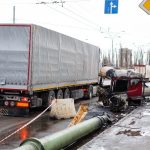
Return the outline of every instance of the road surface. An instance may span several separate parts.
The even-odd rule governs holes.
[[[23,129],[19,132],[10,137],[3,142],[0,143],[0,150],[8,150],[16,148],[20,145],[21,142],[27,138],[33,137],[37,138],[41,138],[45,136],[49,135],[64,129],[67,127],[71,120],[71,119],[52,120],[49,116],[49,112],[46,112],[45,114],[28,126]],[[8,136],[16,130],[23,126],[26,123],[32,119],[40,113],[41,112],[36,112],[32,114],[31,115],[31,116],[25,118],[23,117],[17,117],[1,116],[0,119],[0,140],[1,140]],[[96,96],[94,99],[88,100],[80,101],[82,100],[77,101],[75,105],[76,109],[77,110],[78,110],[79,104],[82,103],[87,103],[89,106],[89,110],[87,115],[85,118],[85,119],[89,119],[95,116],[100,115],[101,115],[105,112],[106,112],[111,116],[115,118],[116,116],[118,117],[120,115],[115,115],[111,112],[110,112],[108,108],[106,108],[102,107],[100,103],[98,101],[97,103],[98,99]]]

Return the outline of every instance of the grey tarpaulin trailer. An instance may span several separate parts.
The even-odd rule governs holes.
[[[99,63],[99,48],[90,44],[81,41],[57,32],[36,25],[30,24],[0,24],[0,106],[5,110],[6,114],[13,114],[16,109],[23,110],[28,110],[27,108],[46,106],[50,100],[54,98],[63,98],[72,97],[76,99],[86,96],[91,97],[95,90],[94,85],[97,85],[98,81]],[[20,114],[17,110],[16,112]]]

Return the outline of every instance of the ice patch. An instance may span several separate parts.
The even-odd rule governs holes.
[[[150,112],[143,112],[143,116],[150,116]]]
[[[145,136],[150,136],[150,131],[145,131],[140,133],[142,134],[140,135]]]
[[[100,147],[96,150],[107,150],[103,147]]]

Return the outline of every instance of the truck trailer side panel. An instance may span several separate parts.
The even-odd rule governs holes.
[[[28,64],[29,54],[30,34],[30,26],[28,25],[0,25],[0,89],[5,89],[9,90],[10,89],[14,89],[27,90],[28,78]]]
[[[84,97],[87,98],[91,98],[94,93],[94,89],[96,89],[98,82],[99,60],[99,48],[94,46],[65,35],[36,25],[26,24],[1,24],[0,27],[0,112],[6,112],[5,116],[6,115],[27,115],[32,108],[47,107],[56,96],[57,99],[62,98],[67,98],[72,97],[76,99]]]
[[[35,91],[36,90],[47,89],[57,87],[68,86],[80,84],[89,84],[95,82],[95,84],[98,80],[99,55],[99,48],[98,48],[94,46],[62,34],[42,27],[36,25],[32,25],[32,46],[30,54],[31,56],[30,84],[31,90]]]
[[[1,24],[0,27],[0,89],[5,89],[9,90],[14,89],[34,91],[44,89],[57,88],[57,87],[87,84],[93,83],[97,83],[98,79],[99,55],[99,48],[89,44],[67,36],[57,32],[35,25],[20,24]]]

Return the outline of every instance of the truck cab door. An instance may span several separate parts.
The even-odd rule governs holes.
[[[129,86],[127,92],[128,98],[135,97],[141,97],[142,95],[142,90],[143,88],[142,87],[143,85],[141,80],[139,79],[130,79],[129,84]]]

